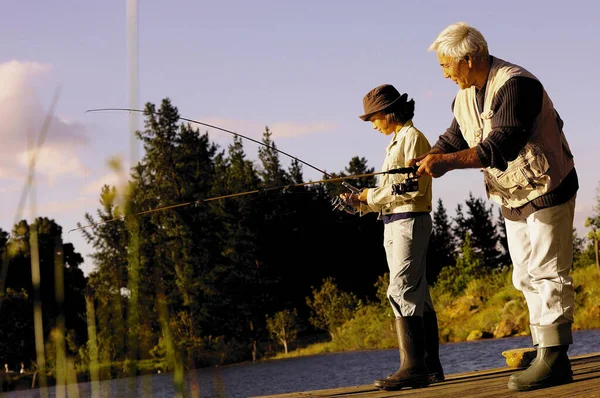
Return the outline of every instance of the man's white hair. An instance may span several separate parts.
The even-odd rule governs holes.
[[[475,58],[485,58],[489,55],[487,42],[479,30],[463,22],[458,22],[447,27],[441,32],[430,46],[428,51],[434,51],[443,56],[448,56],[457,59],[463,58],[469,55]]]

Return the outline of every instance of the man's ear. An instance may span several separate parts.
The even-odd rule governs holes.
[[[473,59],[471,55],[468,55],[464,57],[465,60],[469,67],[470,68],[474,67],[473,66]]]

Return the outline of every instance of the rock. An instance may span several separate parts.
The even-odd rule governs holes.
[[[508,319],[503,319],[498,325],[495,330],[493,334],[495,338],[501,338],[514,335],[518,332],[516,326],[512,320]]]
[[[441,330],[440,337],[441,342],[449,342],[450,340],[451,331],[449,328],[445,328]]]
[[[536,348],[522,348],[520,349],[515,349],[503,351],[502,354],[506,359],[506,362],[509,367],[516,368],[523,368],[528,366],[536,356]]]
[[[470,332],[466,340],[469,341],[478,340],[482,338],[483,337],[483,333],[479,330],[474,330]]]

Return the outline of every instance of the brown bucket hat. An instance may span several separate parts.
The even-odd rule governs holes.
[[[403,97],[397,90],[395,87],[389,84],[383,84],[373,89],[366,94],[363,99],[364,114],[359,117],[364,121],[368,121],[371,116],[386,109]]]

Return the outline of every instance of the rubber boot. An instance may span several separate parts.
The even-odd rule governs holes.
[[[552,324],[554,325],[536,326],[530,326],[536,328],[536,333],[538,345],[536,357],[528,369],[520,373],[509,376],[508,389],[514,391],[526,391],[544,388],[568,383],[572,381],[572,371],[570,361],[567,354],[568,346],[572,343],[571,324]]]
[[[424,335],[423,318],[416,316],[396,318],[396,327],[399,345],[400,361],[400,366],[398,371],[384,379],[378,379],[373,384],[378,388],[384,390],[398,390],[405,387],[411,387],[413,388],[424,387],[428,385],[428,371],[425,365],[424,358]]]
[[[445,378],[444,373],[439,356],[439,339],[438,324],[436,312],[432,311],[430,312],[424,312],[423,318],[425,342],[425,363],[429,373],[429,382],[431,383],[444,381]]]

